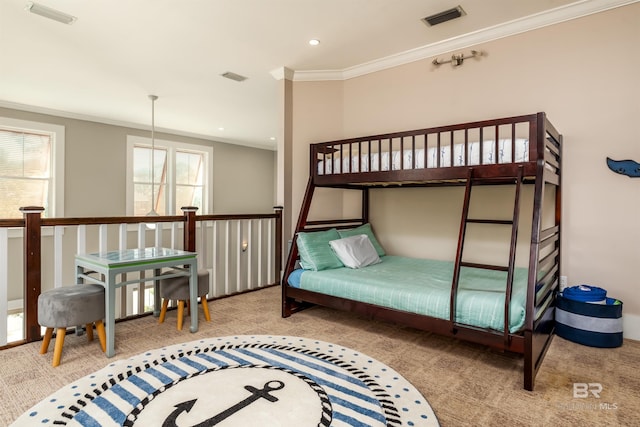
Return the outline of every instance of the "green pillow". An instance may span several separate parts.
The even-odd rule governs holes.
[[[350,237],[356,235],[364,234],[368,236],[375,249],[379,256],[384,256],[385,252],[384,250],[376,238],[374,234],[370,224],[368,223],[353,229],[339,230],[337,231],[341,238]]]
[[[329,243],[332,240],[340,239],[340,236],[335,228],[326,231],[304,232],[297,233],[297,244],[300,257],[300,264],[304,269],[317,271],[343,267],[342,263],[332,250]]]

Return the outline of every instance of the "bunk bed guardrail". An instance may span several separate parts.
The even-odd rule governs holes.
[[[535,177],[535,160],[544,154],[545,146],[535,138],[538,126],[543,126],[552,138],[559,138],[559,134],[542,113],[529,115],[384,134],[311,144],[310,170],[316,185],[337,185],[347,180],[354,184],[385,182],[402,182],[405,186],[413,181],[423,182],[427,181],[466,180],[466,167],[476,166],[478,176],[482,176],[485,169],[502,168],[502,175],[515,175],[514,164],[525,163],[524,176]]]

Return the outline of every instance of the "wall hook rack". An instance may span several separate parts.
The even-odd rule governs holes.
[[[465,59],[483,56],[484,54],[482,51],[472,50],[471,49],[470,54],[466,55],[462,53],[457,54],[453,54],[449,60],[442,60],[437,58],[432,61],[433,64],[437,66],[448,63],[451,63],[453,67],[456,67],[462,65]]]

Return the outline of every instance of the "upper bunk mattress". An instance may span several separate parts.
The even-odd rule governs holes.
[[[407,312],[443,319],[450,319],[450,294],[454,263],[449,261],[419,259],[387,255],[381,258],[382,262],[359,269],[341,268],[318,271],[305,270],[300,274],[290,275],[299,278],[299,282],[291,277],[289,281],[291,285],[303,289]],[[503,331],[506,281],[506,272],[462,267],[461,271],[456,306],[456,322],[485,329]],[[509,328],[510,332],[517,332],[524,326],[527,277],[527,268],[517,268],[515,272],[510,307],[510,317]]]

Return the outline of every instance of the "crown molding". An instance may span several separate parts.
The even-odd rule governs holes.
[[[312,81],[345,80],[440,55],[454,50],[463,49],[483,43],[514,35],[597,13],[638,2],[639,0],[583,0],[518,19],[438,42],[340,70],[325,70],[293,71],[293,81]]]
[[[270,73],[275,80],[282,80],[284,79],[289,80],[293,80],[294,78],[294,71],[286,67],[281,67],[271,71]]]

